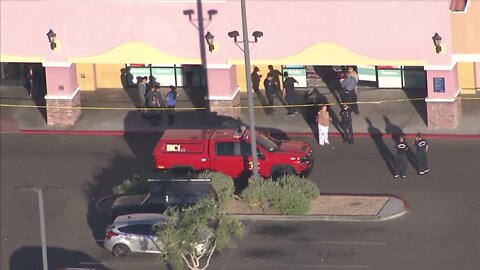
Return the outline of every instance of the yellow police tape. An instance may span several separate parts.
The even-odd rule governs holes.
[[[205,107],[188,107],[178,108],[180,107],[172,108],[147,108],[125,107],[109,107],[81,106],[63,106],[41,105],[33,105],[11,104],[7,104],[1,103],[0,107],[21,108],[44,108],[67,109],[94,110],[112,110],[133,111],[137,111],[141,109],[151,111],[167,111],[171,110],[182,111],[192,111],[212,109],[245,109],[249,106],[229,106],[221,107],[223,106]],[[312,107],[320,105],[329,105],[329,106],[341,104],[373,104],[378,105],[378,104],[398,102],[413,101],[421,101],[426,99],[424,98],[414,98],[410,99],[401,99],[389,100],[369,101],[345,102],[339,102],[324,103],[310,104],[282,105],[267,106],[265,105],[257,105],[253,106],[254,109],[275,108],[298,107]],[[468,100],[480,100],[480,97],[458,97],[455,99]]]

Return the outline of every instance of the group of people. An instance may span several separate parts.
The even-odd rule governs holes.
[[[170,84],[169,89],[165,95],[166,103],[164,102],[160,88],[160,83],[149,83],[147,76],[140,78],[138,85],[138,92],[140,99],[140,105],[142,108],[142,112],[144,119],[148,119],[151,125],[159,125],[161,121],[161,111],[167,110],[168,120],[168,125],[173,125],[175,122],[175,112],[176,102],[178,94],[175,86],[171,85]]]
[[[283,87],[281,92],[282,96],[285,101],[287,105],[287,115],[291,116],[295,115],[298,111],[295,107],[295,84],[298,84],[298,81],[293,78],[289,76],[288,72],[281,73],[280,71],[274,69],[272,65],[268,66],[269,71],[264,81],[265,92],[267,101],[266,113],[271,116],[275,112],[274,105],[274,95],[280,91],[280,78],[283,75]],[[252,87],[255,92],[259,91],[260,80],[262,76],[259,73],[260,71],[258,67],[254,67],[254,69],[251,75],[252,81]]]
[[[407,155],[409,148],[404,135],[400,135],[397,142],[396,147],[396,152],[394,173],[394,177],[397,178],[401,177],[404,178],[406,177],[407,161]],[[416,155],[417,165],[417,170],[418,174],[423,175],[429,172],[428,161],[427,159],[428,143],[426,139],[424,139],[421,133],[417,133],[415,140]]]
[[[329,144],[328,134],[329,130],[329,126],[332,121],[327,105],[322,105],[319,110],[316,117],[316,121],[318,126],[319,140],[319,144],[322,145]],[[354,142],[352,120],[352,110],[348,103],[344,103],[346,104],[342,104],[342,108],[340,112],[341,122],[340,128],[341,126],[343,140],[349,144],[353,144]]]
[[[405,140],[405,136],[403,134],[398,137],[397,142],[395,147],[396,153],[394,164],[394,177],[397,178],[401,177],[406,178],[407,159],[407,155],[409,148]],[[429,172],[427,156],[428,147],[428,141],[424,139],[421,133],[417,133],[415,140],[417,170],[418,174],[423,175]],[[332,119],[327,109],[327,105],[322,105],[316,117],[316,121],[318,125],[319,143],[322,146],[329,144],[328,131],[329,133],[329,126]],[[353,143],[352,112],[351,108],[348,104],[344,104],[340,113],[341,119],[341,123],[342,135],[344,139],[344,142]]]

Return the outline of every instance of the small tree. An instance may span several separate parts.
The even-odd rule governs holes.
[[[191,207],[184,209],[172,208],[167,210],[166,214],[169,218],[167,222],[157,227],[157,234],[164,252],[161,256],[160,259],[171,264],[174,269],[183,269],[184,265],[193,270],[204,270],[209,266],[211,258],[215,250],[221,251],[226,248],[234,245],[234,238],[240,238],[243,234],[243,224],[231,216],[224,213],[215,201],[211,199],[206,199]]]

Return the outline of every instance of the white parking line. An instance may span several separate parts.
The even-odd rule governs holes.
[[[385,242],[340,242],[336,241],[332,242],[324,241],[315,241],[309,243],[317,244],[336,245],[362,245],[379,246],[385,246],[388,244]]]

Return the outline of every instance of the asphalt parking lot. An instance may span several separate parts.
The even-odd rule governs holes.
[[[359,138],[354,146],[346,146],[333,137],[331,146],[322,148],[315,145],[313,139],[306,139],[314,145],[316,164],[310,178],[318,184],[321,192],[396,194],[406,199],[413,208],[408,214],[398,219],[384,222],[281,222],[257,221],[246,222],[247,232],[244,240],[239,242],[237,248],[215,256],[211,269],[326,269],[474,269],[478,263],[479,245],[478,184],[475,168],[478,142],[473,140],[461,140],[455,141],[431,140],[432,148],[430,153],[431,173],[425,177],[416,176],[410,166],[405,182],[395,182],[371,138]],[[92,208],[97,199],[110,193],[112,186],[135,173],[147,173],[151,171],[150,152],[158,138],[138,135],[130,137],[41,135],[11,135],[1,134],[1,269],[23,270],[28,269],[41,269],[40,233],[37,194],[25,187],[45,188],[44,194],[49,262],[51,270],[66,267],[109,269],[164,269],[154,266],[152,255],[135,255],[123,260],[113,257],[100,246],[107,219]],[[461,152],[462,158],[452,166],[452,158],[459,157]],[[394,147],[391,141],[385,141],[386,145]]]

